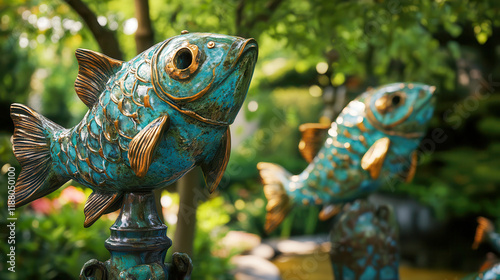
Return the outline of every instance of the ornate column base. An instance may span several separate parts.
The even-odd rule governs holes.
[[[346,206],[335,223],[330,236],[332,243],[330,254],[335,280],[356,279],[395,280],[399,280],[399,237],[398,226],[394,212],[390,206],[386,205],[376,206],[363,199],[359,199]]]
[[[88,261],[83,267],[80,274],[80,279],[97,280],[133,279],[141,280],[152,279],[163,279],[178,280],[189,279],[192,268],[192,262],[187,254],[179,253],[173,253],[173,264],[164,264],[165,256],[173,242],[166,236],[167,226],[162,223],[157,214],[153,192],[136,193],[127,193],[119,216],[111,227],[111,236],[105,241],[105,246],[111,254],[111,258],[103,263],[95,259]]]

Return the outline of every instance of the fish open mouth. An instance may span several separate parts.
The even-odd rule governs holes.
[[[253,39],[248,39],[240,43],[237,47],[233,49],[233,57],[235,57],[226,76],[210,89],[211,92],[217,92],[218,96],[224,95],[232,97],[227,99],[232,101],[220,103],[214,107],[208,106],[204,112],[200,112],[201,115],[219,125],[229,125],[233,122],[243,103],[251,81],[258,54],[258,47],[257,42]]]

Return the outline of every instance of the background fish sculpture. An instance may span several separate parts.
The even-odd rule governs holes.
[[[230,153],[230,139],[229,126],[234,120],[244,100],[250,83],[257,57],[257,45],[255,40],[223,35],[199,33],[188,33],[165,40],[140,54],[128,62],[122,62],[93,51],[78,49],[76,55],[79,65],[79,72],[75,84],[76,93],[89,109],[81,122],[70,129],[63,128],[26,106],[19,104],[11,105],[11,116],[16,126],[12,140],[14,152],[22,168],[16,187],[16,208],[55,191],[71,178],[93,190],[85,206],[85,227],[92,225],[101,215],[119,209],[125,192],[149,191],[172,183],[196,166],[201,166],[210,192],[214,191],[222,178]]]
[[[258,163],[258,167],[264,186],[264,192],[268,200],[265,230],[269,232],[273,230],[282,222],[293,204],[313,205],[326,205],[320,213],[320,218],[326,219],[339,211],[334,205],[351,201],[366,196],[377,189],[384,183],[392,183],[394,179],[411,180],[415,173],[417,162],[416,150],[425,132],[434,110],[434,102],[433,93],[436,87],[415,83],[396,83],[367,91],[349,103],[331,125],[309,124],[302,128],[304,141],[299,146],[306,159],[313,159],[308,167],[299,175],[292,175],[281,166],[270,163]],[[317,139],[322,135],[321,131],[329,132],[325,142]],[[324,143],[317,153],[317,143]]]

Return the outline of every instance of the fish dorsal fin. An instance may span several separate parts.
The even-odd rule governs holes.
[[[200,166],[203,172],[205,182],[208,188],[210,193],[214,192],[218,186],[221,180],[224,173],[230,156],[231,142],[231,138],[230,131],[229,126],[222,139],[221,143],[213,158],[208,162],[202,162]]]
[[[415,175],[417,167],[418,161],[418,155],[417,151],[414,151],[411,156],[411,164],[408,170],[404,175],[404,181],[408,183],[412,181]]]
[[[128,154],[130,165],[137,177],[144,177],[146,174],[153,160],[153,156],[165,130],[169,127],[169,117],[165,115],[154,120],[137,134],[130,142]]]
[[[379,176],[387,153],[390,145],[390,139],[387,137],[383,137],[385,138],[378,139],[369,149],[364,155],[361,161],[361,166],[364,170],[369,171],[370,175],[373,179],[377,179]]]
[[[325,136],[326,136],[328,130],[331,126],[330,124],[314,123],[308,123],[298,126],[301,133],[301,140],[299,144],[299,150],[304,159],[309,163],[313,160],[323,145]]]
[[[104,214],[109,213],[117,209],[121,206],[119,202],[121,203],[122,195],[117,193],[110,194],[98,193],[92,192],[84,206],[84,212],[85,216],[84,227],[88,227],[92,225],[98,218]]]
[[[75,84],[75,90],[77,94],[87,107],[92,108],[97,101],[100,95],[105,88],[106,84],[111,76],[119,70],[123,62],[94,51],[82,49],[77,49],[75,53],[79,66],[79,72]]]
[[[318,216],[318,217],[321,221],[325,221],[333,217],[339,213],[342,209],[342,205],[338,205],[328,204],[329,205],[324,205]]]

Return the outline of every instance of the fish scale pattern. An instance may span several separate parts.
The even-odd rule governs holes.
[[[122,165],[130,166],[128,155],[128,146],[133,137],[147,125],[145,116],[155,115],[150,102],[153,91],[151,84],[151,61],[149,52],[123,65],[121,69],[114,78],[110,79],[106,86],[106,90],[100,97],[97,104],[89,111],[78,125],[71,129],[61,131],[54,142],[53,153],[65,168],[66,173],[81,183],[88,186],[98,186],[114,180],[120,174],[110,174],[108,172],[119,171]]]
[[[328,130],[328,135],[324,145],[312,162],[300,175],[292,176],[289,186],[290,196],[295,203],[299,203],[304,205],[330,203],[335,202],[336,197],[342,199],[338,202],[346,201],[370,192],[379,187],[381,180],[371,181],[369,172],[361,168],[361,159],[375,141],[385,136],[377,130],[373,126],[367,119],[364,108],[367,94],[348,104]],[[411,161],[406,153],[400,155],[393,153],[388,156],[393,163],[408,162]],[[391,168],[382,170],[381,178],[388,178],[391,173]],[[306,182],[307,187],[303,188],[299,182]],[[396,168],[401,169],[401,164]]]
[[[303,137],[299,147],[306,160],[313,160],[299,175],[293,175],[277,164],[261,162],[257,165],[264,185],[264,193],[268,201],[266,221],[266,231],[270,232],[280,224],[293,205],[326,205],[320,214],[320,219],[326,219],[337,212],[333,206],[363,198],[384,184],[391,187],[400,180],[410,181],[415,173],[417,162],[416,150],[425,133],[427,125],[432,116],[434,108],[433,95],[435,88],[424,84],[397,83],[366,91],[347,105],[330,127],[319,124],[305,124],[301,129]]]

